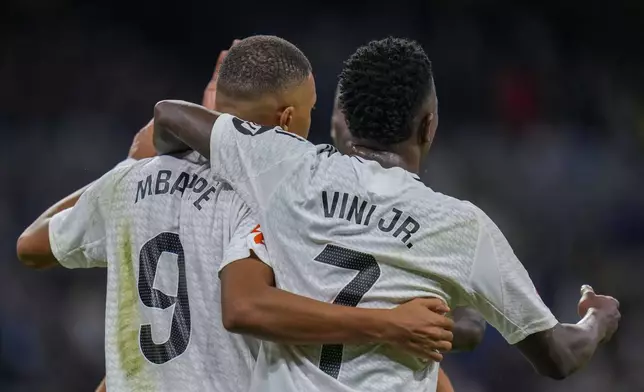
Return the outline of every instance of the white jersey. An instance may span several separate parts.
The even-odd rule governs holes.
[[[218,271],[221,264],[250,256],[246,242],[256,223],[248,208],[227,184],[213,182],[207,161],[194,153],[183,159],[166,156],[144,160],[129,166],[114,169],[103,176],[86,191],[74,207],[53,217],[50,224],[50,240],[52,251],[61,264],[68,268],[108,267],[105,338],[107,383],[109,391],[183,391],[247,392],[259,344],[253,339],[228,333],[222,325]]]
[[[475,205],[434,192],[423,184],[417,176],[399,168],[385,169],[377,163],[339,154],[331,145],[316,146],[279,128],[263,127],[223,114],[213,126],[210,151],[213,174],[230,184],[258,214],[278,287],[294,293],[337,304],[370,308],[390,308],[418,297],[440,297],[453,308],[462,305],[472,306],[513,345],[529,335],[555,326],[557,321],[539,297],[528,274],[495,224]],[[252,391],[298,392],[303,391],[377,391],[424,392],[435,390],[438,366],[425,364],[413,357],[383,345],[359,345],[293,346],[263,342],[254,374]]]

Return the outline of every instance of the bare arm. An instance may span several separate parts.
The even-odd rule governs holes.
[[[155,139],[154,142],[156,150],[161,154],[179,153],[192,149],[178,137],[168,128],[166,123],[158,132],[154,134]],[[220,54],[216,63],[214,71],[210,81],[205,89],[202,101],[202,106],[210,110],[215,110],[217,80],[220,67],[228,53],[228,50],[223,50]],[[241,41],[236,39],[232,42],[231,48]],[[204,149],[208,149],[209,140],[205,141]],[[202,154],[207,157],[209,156],[203,153],[207,151],[202,151]],[[212,125],[206,129],[211,130]]]
[[[517,344],[517,347],[530,362],[539,374],[556,379],[563,379],[583,367],[591,358],[603,337],[602,323],[597,314],[590,314],[578,324],[560,324],[549,330],[531,335]]]
[[[57,213],[72,207],[76,204],[81,195],[92,185],[90,183],[57,202],[49,208],[30,225],[19,237],[17,243],[17,253],[18,257],[26,266],[37,269],[42,269],[52,267],[59,264],[52,253],[49,237],[49,223],[51,218]],[[154,123],[151,121],[134,136],[132,144],[128,153],[128,158],[136,160],[151,157],[156,154],[152,144],[152,135],[154,132]]]
[[[155,148],[159,154],[166,154],[182,152],[190,149],[194,149],[206,158],[210,158],[210,137],[212,128],[219,114],[198,105],[182,101],[167,101],[158,102],[155,107],[154,121],[155,125],[154,142]]]
[[[257,259],[251,257],[231,263],[221,271],[223,323],[226,329],[235,333],[250,334],[262,339],[291,344],[323,344],[344,343],[348,344],[387,343],[420,357],[439,361],[443,357],[438,351],[448,351],[451,347],[451,329],[454,322],[436,312],[443,313],[447,308],[442,301],[435,299],[418,299],[391,310],[357,308],[330,304],[293,294],[273,287],[274,281],[272,269]]]
[[[579,308],[584,317],[576,324],[558,324],[552,329],[531,335],[516,345],[523,355],[528,359],[539,374],[556,379],[564,379],[586,365],[593,355],[600,344],[609,340],[616,329],[621,316],[618,309],[620,305],[614,298],[596,295],[589,286],[585,286]]]
[[[607,340],[616,330],[619,319],[618,302],[613,298],[595,295],[590,286],[582,286],[582,298],[579,304],[579,314],[582,319],[575,325],[559,323],[552,313],[542,301],[526,269],[520,262],[500,230],[489,217],[479,210],[475,210],[477,215],[478,237],[472,271],[465,286],[470,287],[475,294],[468,297],[470,304],[485,316],[486,320],[498,330],[509,343],[517,346],[539,374],[556,379],[563,379],[581,368],[588,362],[600,343]],[[489,286],[485,284],[486,274],[496,269],[498,274],[494,280],[499,283]],[[494,294],[500,288],[501,296]],[[489,287],[497,287],[491,291]]]
[[[49,239],[49,222],[52,216],[59,212],[74,206],[82,194],[92,184],[89,184],[64,198],[56,203],[48,209],[31,224],[19,237],[17,243],[17,253],[18,257],[26,266],[37,269],[43,269],[59,265],[51,250]]]

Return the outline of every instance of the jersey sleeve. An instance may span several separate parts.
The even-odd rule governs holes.
[[[220,271],[225,267],[235,261],[249,257],[252,250],[260,260],[269,266],[272,266],[269,260],[267,250],[264,241],[264,237],[257,219],[250,208],[242,202],[239,208],[233,209],[234,217],[230,221],[229,233],[231,233],[229,240],[224,246],[224,255],[219,269]]]
[[[89,187],[80,197],[76,205],[53,216],[49,224],[49,237],[52,253],[61,265],[67,268],[82,268],[105,267],[107,258],[106,251],[106,237],[105,218],[100,206],[101,198],[101,191],[104,187],[108,173]]]
[[[507,240],[498,228],[487,215],[477,209],[476,212],[479,230],[477,245],[467,284],[471,304],[480,311],[488,323],[498,330],[509,344],[516,344],[532,334],[553,328],[558,322],[547,306],[541,300],[527,271],[515,255]]]
[[[287,132],[278,127],[267,127],[244,121],[230,115],[222,114],[214,124],[211,135],[210,148],[211,169],[217,179],[229,183],[244,199],[254,211],[262,211],[273,192],[284,178],[289,176],[296,167],[306,164],[304,156],[315,156],[315,146],[306,140],[298,136]]]

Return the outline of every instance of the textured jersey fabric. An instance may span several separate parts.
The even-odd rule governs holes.
[[[227,184],[213,181],[207,161],[193,153],[183,159],[165,156],[145,160],[110,171],[92,185],[82,196],[76,206],[53,217],[50,224],[50,242],[53,253],[62,265],[69,268],[108,267],[105,340],[108,391],[198,391],[247,392],[259,345],[254,339],[228,333],[222,325],[218,271],[221,265],[249,256],[249,237],[257,224],[249,209]]]
[[[467,305],[476,308],[512,345],[533,333],[551,328],[558,322],[539,297],[529,276],[501,232],[483,212],[472,204],[433,191],[422,183],[417,176],[400,168],[385,169],[375,162],[342,155],[329,145],[316,146],[279,128],[261,126],[222,114],[212,129],[210,158],[214,177],[230,184],[258,215],[278,287],[294,293],[329,302],[368,308],[390,308],[417,297],[440,297],[452,307]],[[413,357],[383,345],[358,345],[294,346],[263,342],[256,368],[251,391],[376,391],[424,392],[435,389],[438,366],[425,364]]]

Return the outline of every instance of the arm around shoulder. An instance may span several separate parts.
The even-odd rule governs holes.
[[[274,279],[272,269],[253,257],[230,263],[221,270],[222,314],[224,327],[231,332],[252,335],[264,340],[269,340],[287,344],[355,344],[386,343],[418,357],[438,361],[442,359],[442,353],[451,349],[453,322],[441,314],[449,310],[440,299],[417,299],[392,309],[368,309],[330,304],[290,293],[273,287]]]
[[[351,312],[352,308],[327,304],[311,299],[292,294],[274,287],[274,278],[272,269],[255,257],[251,257],[233,262],[222,269],[220,275],[222,283],[222,319],[224,327],[230,332],[254,335],[258,338],[292,344],[341,343],[352,340],[356,343],[370,343],[381,338],[380,323],[375,313],[367,312],[352,318],[343,317],[346,311]]]
[[[166,100],[156,103],[154,111],[154,120],[155,128],[154,139],[155,149],[161,154],[167,154],[180,152],[192,149],[198,152],[206,158],[210,157],[210,137],[212,128],[219,115],[215,112],[198,105],[183,101],[171,100]]]

